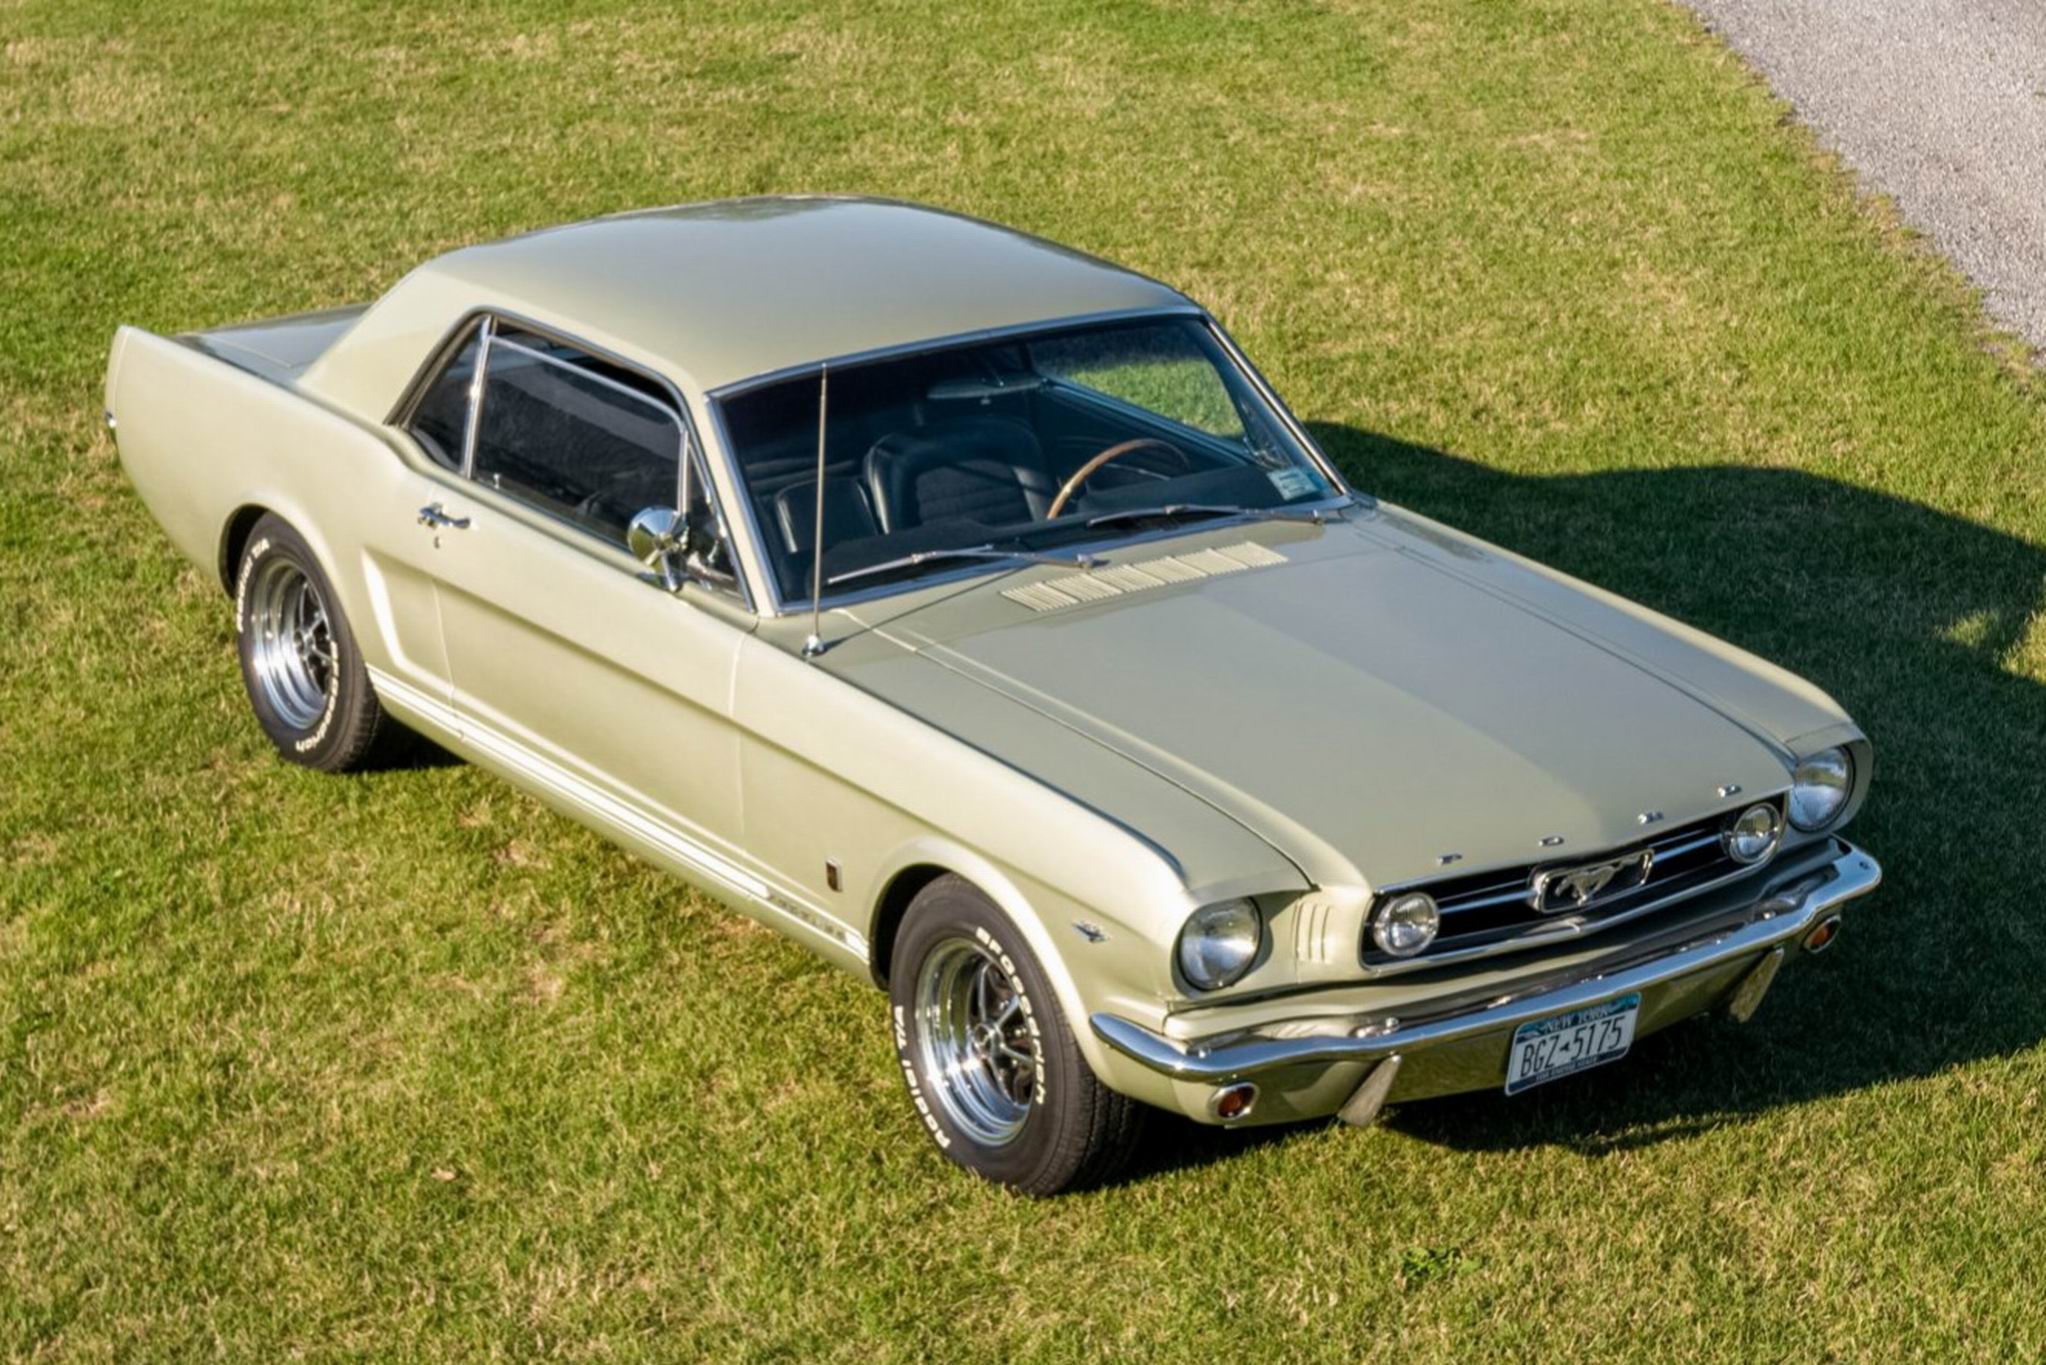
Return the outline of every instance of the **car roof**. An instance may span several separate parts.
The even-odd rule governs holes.
[[[1188,306],[1185,296],[1155,280],[1042,238],[948,211],[890,200],[822,196],[746,198],[623,213],[455,250],[427,263],[402,280],[306,381],[372,405],[371,388],[392,403],[433,343],[468,312],[485,308],[522,315],[659,370],[685,390],[700,393],[770,373],[930,340],[1089,315]],[[393,356],[367,354],[372,346],[410,351],[395,385]]]

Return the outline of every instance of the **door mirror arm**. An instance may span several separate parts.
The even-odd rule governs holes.
[[[687,537],[683,520],[674,508],[654,506],[643,509],[632,518],[627,531],[627,548],[634,558],[649,568],[664,588],[671,593],[679,593],[688,579],[684,553],[684,542]]]
[[[644,509],[633,518],[627,530],[627,551],[652,571],[652,575],[668,592],[679,593],[690,581],[727,590],[736,588],[736,576],[712,565],[712,556],[722,544],[707,509],[697,518],[686,519],[673,508],[655,506]]]

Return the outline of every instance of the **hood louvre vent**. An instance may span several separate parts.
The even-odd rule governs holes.
[[[1288,562],[1284,554],[1250,541],[1235,545],[1207,549],[1119,565],[1005,589],[1001,595],[1035,612],[1051,612],[1123,595]]]

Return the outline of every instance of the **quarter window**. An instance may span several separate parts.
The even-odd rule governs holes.
[[[481,346],[481,328],[472,328],[447,364],[422,394],[406,428],[429,457],[444,467],[456,472],[462,471],[477,359]]]

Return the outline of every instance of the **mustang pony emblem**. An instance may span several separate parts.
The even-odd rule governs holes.
[[[1552,914],[1585,908],[1601,895],[1632,889],[1641,885],[1648,879],[1654,855],[1652,850],[1643,850],[1611,860],[1573,867],[1548,869],[1535,874],[1528,896],[1530,905],[1541,913]]]

